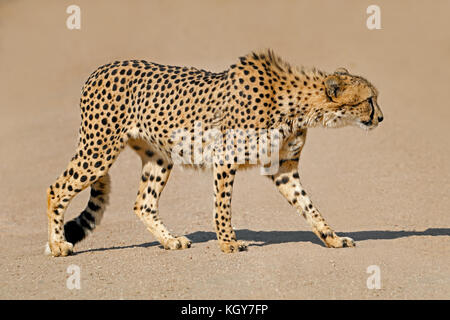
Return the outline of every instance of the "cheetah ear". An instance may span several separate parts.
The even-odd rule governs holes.
[[[338,76],[333,74],[325,78],[324,82],[326,90],[326,92],[330,99],[333,100],[333,98],[338,98],[341,94],[343,91],[343,85],[341,80]]]
[[[341,67],[337,69],[336,69],[334,73],[337,74],[348,75],[349,73],[349,71],[345,68]]]

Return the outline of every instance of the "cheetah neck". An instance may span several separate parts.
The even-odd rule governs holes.
[[[300,130],[317,127],[330,127],[333,122],[335,115],[334,111],[338,105],[329,99],[325,92],[324,80],[328,75],[327,73],[313,69],[304,69],[298,70],[294,69],[291,73],[285,73],[281,79],[274,79],[274,86],[273,98],[277,107],[276,112],[280,112],[276,125],[285,127],[288,126],[291,133],[295,133]]]
[[[265,110],[268,115],[267,125],[269,129],[282,129],[288,136],[301,130],[318,126],[330,127],[334,116],[333,109],[337,105],[326,96],[324,80],[329,74],[314,68],[309,69],[292,67],[269,50],[256,53],[252,53],[240,59],[239,63],[231,67],[230,74],[235,79],[235,87],[244,98],[247,94],[253,98],[256,94],[255,102],[267,106]],[[258,86],[258,91],[252,91]]]

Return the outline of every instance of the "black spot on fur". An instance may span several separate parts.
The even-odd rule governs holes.
[[[93,211],[98,211],[100,208],[100,206],[99,206],[94,203],[90,201],[88,203],[89,210],[90,209]]]
[[[100,190],[98,190],[91,188],[91,192],[90,193],[91,197],[97,197],[103,194],[104,193]]]
[[[88,212],[85,209],[80,215],[80,217],[82,217],[89,221],[93,223],[95,222],[95,218]]]

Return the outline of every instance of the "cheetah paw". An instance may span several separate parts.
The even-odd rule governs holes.
[[[65,241],[61,241],[63,242],[59,242],[47,243],[46,245],[45,254],[50,255],[54,257],[65,256],[67,256],[73,253],[73,244]]]
[[[247,249],[247,244],[243,241],[231,241],[229,242],[221,242],[220,245],[221,250],[225,253],[232,253],[240,251],[246,251]]]
[[[183,236],[179,236],[181,237],[172,238],[167,240],[163,245],[165,250],[175,250],[186,249],[191,247],[192,243],[189,239]]]
[[[351,247],[355,247],[356,245],[354,240],[348,237],[339,237],[335,235],[334,237],[327,237],[325,241],[326,241],[326,245],[331,248],[340,248]]]

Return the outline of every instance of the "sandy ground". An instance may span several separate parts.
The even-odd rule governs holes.
[[[450,86],[450,1],[401,1],[377,1],[381,8],[382,30],[367,30],[366,9],[373,1],[327,1],[75,1],[81,8],[81,30],[68,30],[65,25],[67,8],[73,1],[2,1],[0,5],[0,98],[1,111],[0,214],[1,244],[0,299],[183,299],[448,299],[450,295],[450,160],[449,128],[450,108],[448,94]],[[276,190],[272,183],[254,170],[238,174],[233,197],[234,223],[239,238],[250,242],[249,251],[230,255],[220,253],[212,226],[212,177],[207,173],[175,169],[161,200],[162,218],[175,233],[187,235],[194,243],[190,250],[174,252],[162,250],[132,211],[140,173],[140,161],[131,150],[124,151],[111,170],[113,186],[110,205],[102,223],[90,238],[76,246],[76,254],[66,258],[52,258],[43,255],[47,234],[45,190],[64,169],[75,148],[79,121],[78,102],[82,83],[97,66],[117,59],[134,58],[176,65],[190,65],[220,72],[250,50],[271,47],[292,64],[318,67],[328,72],[343,66],[370,79],[380,90],[379,102],[386,118],[378,129],[369,133],[353,128],[334,130],[315,129],[310,131],[300,167],[303,184],[332,227],[340,234],[354,238],[358,242],[355,249],[328,249],[321,245],[304,221]],[[69,265],[80,266],[81,288],[69,290],[66,285]],[[382,289],[367,289],[368,266],[379,266]],[[73,200],[65,219],[75,217],[86,205],[88,194],[84,192]]]

